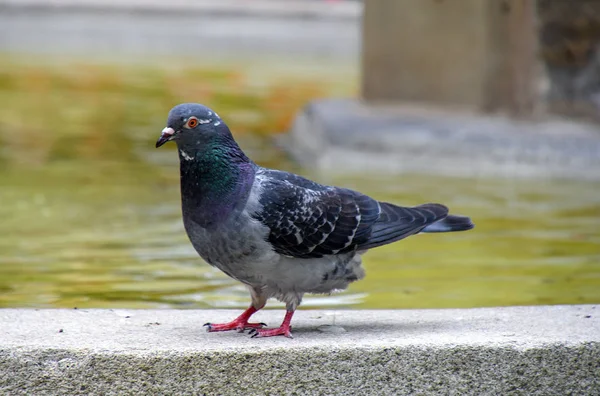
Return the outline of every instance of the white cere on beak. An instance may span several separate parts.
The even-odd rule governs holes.
[[[165,127],[162,131],[162,135],[167,135],[171,136],[175,133],[174,129],[169,127]]]

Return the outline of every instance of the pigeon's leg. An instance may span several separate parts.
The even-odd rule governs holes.
[[[249,334],[252,334],[252,338],[257,337],[268,337],[272,336],[283,335],[289,338],[293,338],[291,332],[291,328],[290,324],[293,316],[296,309],[300,303],[302,295],[295,295],[296,298],[286,304],[286,314],[284,320],[279,328],[271,329],[261,329],[263,328],[252,329]]]
[[[212,332],[233,330],[237,330],[238,332],[242,332],[246,329],[259,329],[267,325],[264,323],[249,323],[248,320],[253,314],[265,306],[266,302],[266,297],[261,293],[260,289],[256,289],[252,288],[251,291],[252,301],[252,305],[242,313],[242,314],[232,321],[227,323],[217,324],[207,323],[203,325],[207,327],[207,332]]]

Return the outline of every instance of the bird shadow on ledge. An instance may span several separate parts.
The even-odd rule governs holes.
[[[335,324],[329,324],[311,325],[301,324],[296,326],[292,325],[292,334],[334,334],[338,335],[362,333],[376,334],[405,333],[409,334],[413,333],[417,333],[421,334],[426,333],[446,332],[450,329],[456,329],[456,323],[448,321],[406,322],[407,323],[383,321],[381,322],[374,321],[371,323],[354,323],[343,321],[339,321]]]

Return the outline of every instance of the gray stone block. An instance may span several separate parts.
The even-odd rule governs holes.
[[[477,177],[484,176],[600,179],[600,126],[552,118],[536,121],[515,120],[501,115],[487,116],[456,111],[445,111],[406,105],[368,105],[356,100],[319,100],[308,104],[298,116],[289,134],[284,137],[283,144],[302,165],[314,169],[337,173],[369,172],[410,173],[432,173],[453,176]]]
[[[267,64],[288,59],[290,64],[318,59],[320,63],[335,62],[354,63],[359,56],[361,4],[356,2],[346,2],[331,4],[319,1],[221,0],[135,0],[0,0],[0,52],[41,55],[93,56],[91,59],[112,59],[145,62],[162,59],[168,63],[201,61],[205,63],[229,61],[235,66],[237,62],[246,63],[249,59]]]
[[[0,394],[18,395],[67,394],[422,394],[470,394],[585,395],[600,394],[600,307],[585,305],[433,310],[298,311],[293,323],[294,339],[278,338],[252,339],[246,333],[204,333],[201,324],[207,321],[219,322],[232,319],[238,312],[226,310],[125,310],[0,309]],[[279,309],[257,313],[256,320],[278,325],[284,315]]]

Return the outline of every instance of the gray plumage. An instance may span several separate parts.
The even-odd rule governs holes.
[[[431,203],[409,208],[378,201],[353,190],[319,184],[294,174],[259,167],[242,152],[225,124],[215,112],[200,104],[183,104],[171,109],[167,125],[156,147],[174,139],[179,148],[183,221],[191,243],[202,258],[231,277],[247,285],[251,292],[253,306],[230,324],[208,325],[210,331],[254,328],[254,335],[265,336],[282,334],[290,336],[288,315],[281,328],[274,330],[260,329],[260,324],[246,323],[250,315],[264,306],[268,298],[274,297],[286,303],[289,319],[305,293],[325,293],[345,289],[351,282],[364,278],[364,271],[361,266],[361,255],[369,249],[391,243],[421,232],[443,232],[469,230],[474,226],[468,217],[449,215],[445,205]]]

